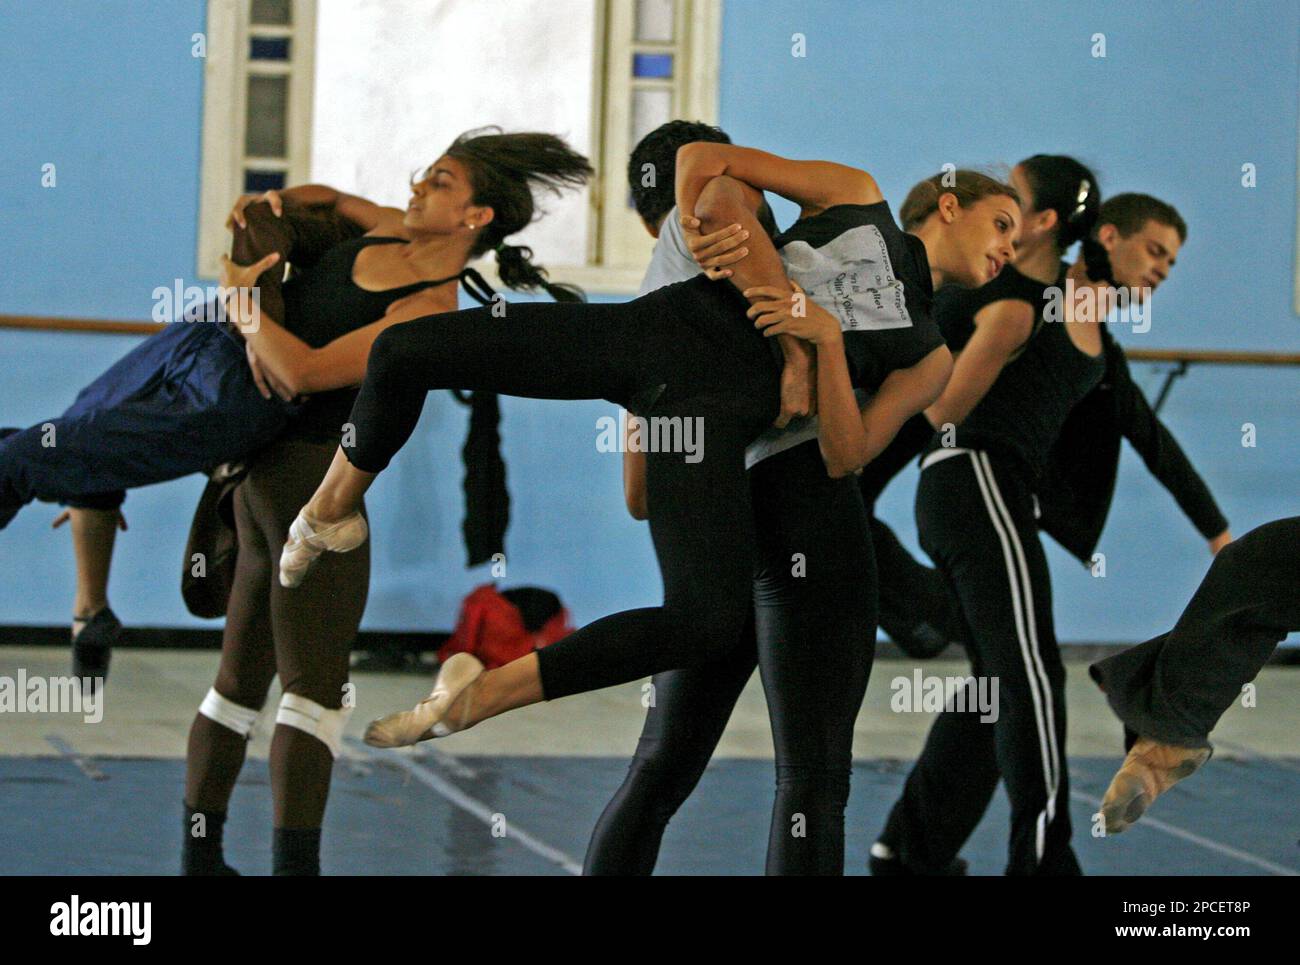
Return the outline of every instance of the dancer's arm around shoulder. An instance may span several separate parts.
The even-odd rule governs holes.
[[[357,385],[363,381],[370,349],[378,335],[393,325],[456,308],[454,303],[430,291],[422,291],[392,303],[384,316],[375,322],[347,333],[318,348],[313,348],[243,298],[229,298],[228,309],[263,370],[295,397]],[[238,266],[222,255],[220,285],[231,296],[241,288],[251,287],[259,276],[280,259],[276,252],[249,266]]]
[[[264,200],[278,218],[283,214],[283,201],[287,199],[306,206],[321,205],[332,207],[337,214],[359,226],[368,234],[380,231],[401,229],[404,213],[400,208],[382,206],[359,196],[350,195],[328,186],[316,184],[307,184],[281,190],[271,190],[261,194],[245,194],[237,200],[226,222],[226,228],[245,227],[244,209],[250,204]]]
[[[774,245],[758,223],[756,214],[763,200],[762,192],[769,189],[800,204],[802,218],[841,203],[873,203],[882,199],[874,180],[865,172],[830,162],[794,161],[751,148],[697,141],[680,147],[677,156],[675,190],[681,222],[693,254],[712,279],[728,279],[741,292],[758,288],[788,291],[792,289]],[[777,334],[785,362],[782,378],[782,410],[775,424],[783,427],[794,417],[816,413],[815,356],[809,346],[784,333]]]
[[[709,142],[696,142],[684,145],[678,150],[676,190],[678,205],[683,217],[696,216],[696,207],[705,188],[715,177],[730,177],[760,191],[771,191],[800,205],[802,219],[839,204],[872,204],[882,201],[883,197],[873,177],[866,171],[829,161],[807,161],[790,159],[753,148]]]
[[[749,289],[744,293],[753,303],[749,312],[766,336],[789,334],[814,344],[817,355],[817,401],[820,449],[830,477],[838,478],[855,473],[882,452],[907,420],[933,403],[943,390],[952,372],[952,357],[946,346],[938,346],[910,367],[892,372],[869,402],[859,410],[849,372],[843,334],[837,318],[817,304],[796,286],[792,297],[774,288]]]

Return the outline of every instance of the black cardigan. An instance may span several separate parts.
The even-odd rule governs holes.
[[[1107,518],[1116,483],[1121,435],[1129,440],[1152,474],[1161,482],[1207,541],[1227,529],[1228,524],[1209,490],[1167,428],[1161,422],[1132,378],[1122,348],[1103,326],[1102,337],[1107,366],[1102,382],[1072,410],[1053,448],[1047,473],[1039,486],[1040,527],[1086,565],[1090,563]]]

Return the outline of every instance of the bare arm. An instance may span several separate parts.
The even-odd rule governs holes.
[[[939,346],[911,367],[894,371],[883,382],[880,389],[861,410],[861,421],[866,443],[842,468],[854,473],[883,452],[907,420],[922,411],[940,396],[953,370],[952,356],[946,346]],[[833,468],[828,459],[828,470]]]
[[[646,497],[646,457],[644,451],[634,450],[630,443],[630,438],[638,417],[628,413],[626,418],[623,463],[623,476],[625,500],[629,513],[634,519],[641,520],[648,519],[648,509]]]
[[[991,303],[980,310],[975,317],[976,330],[957,357],[950,380],[939,398],[925,410],[926,419],[937,429],[947,424],[960,424],[983,398],[1009,360],[1031,335],[1034,318],[1034,309],[1027,302],[1009,299]]]
[[[762,193],[733,177],[714,177],[705,187],[696,201],[696,217],[682,216],[683,227],[690,243],[691,235],[703,225],[708,234],[736,223],[747,236],[747,255],[731,265],[731,276],[726,280],[742,292],[755,287],[776,288],[788,293],[791,286],[772,240],[758,222],[757,212],[763,201]],[[814,357],[810,347],[782,333],[778,338],[784,359],[781,389],[781,409],[774,425],[785,426],[793,417],[811,414],[815,409],[815,397],[812,386]]]
[[[393,229],[401,226],[405,213],[397,208],[380,206],[366,199],[344,193],[325,185],[307,184],[276,191],[241,196],[236,202],[227,221],[227,227],[232,228],[237,224],[241,227],[245,227],[243,211],[248,204],[263,200],[270,204],[277,218],[282,212],[282,199],[290,199],[306,206],[321,205],[330,206],[341,216],[357,225],[368,233],[378,228]]]
[[[865,171],[832,162],[792,160],[752,148],[706,142],[697,142],[681,146],[678,152],[675,183],[677,204],[683,215],[698,215],[695,209],[701,193],[712,178],[726,175],[761,191],[771,191],[799,204],[802,218],[837,204],[869,204],[881,201],[883,197],[873,178]]]
[[[437,313],[439,304],[424,291],[393,303],[386,314],[377,321],[339,337],[319,348],[312,347],[285,329],[278,321],[259,311],[254,315],[247,298],[231,298],[227,309],[265,371],[294,396],[357,385],[363,381],[371,345],[381,332],[395,324]],[[279,256],[273,255],[251,266],[234,266],[225,255],[222,260],[222,285],[233,292],[249,284]]]

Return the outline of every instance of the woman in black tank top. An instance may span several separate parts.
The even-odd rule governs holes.
[[[953,867],[960,847],[979,821],[1000,778],[1012,802],[1008,874],[1079,874],[1079,864],[1070,846],[1069,789],[1065,752],[1064,671],[1054,633],[1048,570],[1037,529],[1034,493],[1053,443],[1071,408],[1100,380],[1103,370],[1099,316],[1083,317],[1063,284],[1047,284],[1061,273],[1076,290],[1090,289],[1104,305],[1113,276],[1105,248],[1089,235],[1098,212],[1096,180],[1089,172],[1079,180],[1075,202],[1085,234],[1083,258],[1065,273],[1057,272],[1058,247],[1031,248],[1022,267],[1038,275],[1015,283],[1032,334],[959,424],[941,425],[926,447],[916,504],[920,540],[957,598],[975,674],[952,710],[941,713],[872,854],[896,873],[941,873]],[[948,306],[950,328],[959,339],[971,307],[955,296]],[[1142,278],[1118,278],[1120,284],[1141,286]],[[969,352],[980,334],[978,325],[966,347]],[[1043,299],[1031,309],[1026,297]]]
[[[272,309],[263,298],[258,318],[235,315],[251,353],[269,381],[286,396],[309,395],[281,438],[255,454],[233,500],[239,546],[218,674],[191,727],[187,762],[183,867],[191,874],[227,874],[220,838],[227,805],[242,764],[247,733],[264,702],[272,676],[279,674],[283,692],[276,715],[270,757],[274,812],[273,867],[275,874],[319,874],[320,831],[333,763],[352,704],[347,659],[364,610],[368,586],[368,549],[327,560],[317,581],[303,592],[287,592],[278,580],[276,554],[300,505],[317,486],[341,437],[371,345],[381,332],[414,316],[456,308],[456,279],[475,282],[470,294],[485,305],[493,293],[465,263],[471,258],[495,250],[502,281],[511,288],[542,288],[556,298],[577,299],[577,291],[549,283],[526,249],[504,244],[504,239],[533,221],[533,185],[557,189],[582,183],[592,172],[586,160],[553,135],[473,133],[462,135],[412,186],[412,199],[405,212],[312,186],[285,191],[288,200],[329,205],[368,233],[339,243],[281,289]],[[273,293],[280,254],[277,250],[245,267],[224,260],[222,284],[233,288],[269,282]],[[242,203],[233,215],[244,221]]]
[[[960,425],[992,387],[1005,367],[1022,353],[1041,324],[1045,292],[1060,281],[1065,270],[1060,258],[1093,226],[1101,200],[1094,173],[1067,156],[1034,155],[1013,168],[1012,179],[1024,203],[1024,222],[1014,261],[992,281],[977,289],[945,288],[936,294],[935,317],[956,360],[953,375],[939,400],[904,426],[886,452],[867,467],[858,479],[865,503],[872,508],[871,529],[880,562],[880,625],[904,651],[919,658],[931,657],[965,635],[952,597],[938,572],[916,561],[889,528],[874,515],[874,505],[889,482],[926,449],[938,427]],[[1027,417],[1036,418],[1035,410],[1026,410]]]
[[[939,394],[951,365],[940,337],[883,365],[860,341],[901,342],[912,311],[928,325],[928,290],[938,283],[982,284],[1009,257],[1018,210],[1012,189],[974,174],[951,187],[928,178],[928,208],[909,237],[894,225],[873,178],[844,165],[789,160],[746,148],[709,144],[725,154],[697,159],[687,143],[677,154],[677,204],[716,230],[739,223],[752,239],[750,253],[724,285],[700,275],[622,305],[524,305],[513,309],[505,326],[485,325],[482,309],[422,320],[387,332],[375,345],[351,420],[357,427],[355,446],[341,447],[322,486],[295,522],[282,557],[281,578],[292,578],[327,550],[348,551],[364,541],[365,525],[353,512],[360,495],[411,435],[428,390],[456,386],[550,399],[607,398],[655,421],[703,424],[708,446],[696,460],[674,446],[646,452],[647,514],[664,585],[663,605],[604,616],[554,645],[487,672],[469,655],[456,655],[441,669],[432,693],[413,710],[375,721],[365,739],[380,746],[397,746],[452,732],[530,703],[617,684],[673,668],[704,666],[734,651],[756,606],[751,591],[759,539],[745,466],[746,449],[777,415],[781,373],[763,333],[809,340],[817,352],[818,451],[824,472],[849,483],[848,476],[885,446],[899,424]],[[799,202],[808,234],[788,246],[800,250],[811,306],[792,287],[779,255],[757,223],[758,187],[775,190]],[[807,866],[838,873],[834,804],[827,804],[815,839],[810,832]],[[853,394],[855,379],[878,392],[863,409]],[[891,264],[926,278],[904,287]],[[817,712],[816,696],[794,703]],[[838,262],[844,270],[818,270],[825,260]]]

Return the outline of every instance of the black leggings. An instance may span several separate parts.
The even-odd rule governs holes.
[[[875,515],[875,507],[884,489],[908,464],[920,457],[935,432],[922,412],[907,421],[887,447],[867,465],[857,478],[870,523],[879,576],[878,598],[880,626],[890,638],[906,648],[914,641],[927,643],[936,633],[945,641],[963,640],[959,608],[942,574],[914,558],[890,528]]]
[[[1066,757],[1065,674],[1054,632],[1049,572],[1036,525],[1032,493],[1023,477],[984,451],[953,450],[953,454],[922,470],[915,509],[922,546],[953,586],[965,622],[975,677],[998,683],[997,720],[986,723],[977,707],[978,690],[965,692],[965,711],[950,707],[939,714],[880,839],[918,872],[935,872],[949,865],[984,813],[1001,777],[1012,804],[1007,874],[1079,874],[1079,867],[1070,845],[1069,788]]]
[[[1234,541],[1216,555],[1207,574],[1172,631],[1093,665],[1090,671],[1130,733],[1182,746],[1209,747],[1208,737],[1221,716],[1241,695],[1243,686],[1255,678],[1282,639],[1300,627],[1300,516],[1268,522]]]
[[[381,471],[414,430],[428,390],[457,388],[544,399],[606,399],[626,406],[663,388],[642,413],[663,431],[697,429],[701,458],[678,451],[647,452],[647,496],[651,532],[664,583],[664,606],[626,611],[597,620],[538,653],[543,693],[547,700],[629,681],[660,671],[716,660],[736,647],[750,611],[750,585],[755,536],[743,450],[775,417],[779,409],[779,366],[767,343],[745,316],[746,301],[728,284],[717,285],[702,276],[623,304],[511,304],[501,319],[486,308],[436,315],[389,328],[376,340],[351,418],[356,444],[343,450],[354,466],[368,472]]]
[[[843,869],[843,814],[849,791],[853,728],[866,688],[872,659],[875,628],[875,563],[864,510],[854,479],[829,479],[816,442],[810,442],[760,462],[749,474],[760,550],[753,580],[754,619],[747,624],[744,645],[712,664],[655,674],[653,698],[629,773],[599,820],[589,847],[584,870],[588,874],[651,874],[667,823],[695,787],[756,664],[761,669],[775,743],[777,794],[771,821],[767,865],[768,874],[841,874]]]

